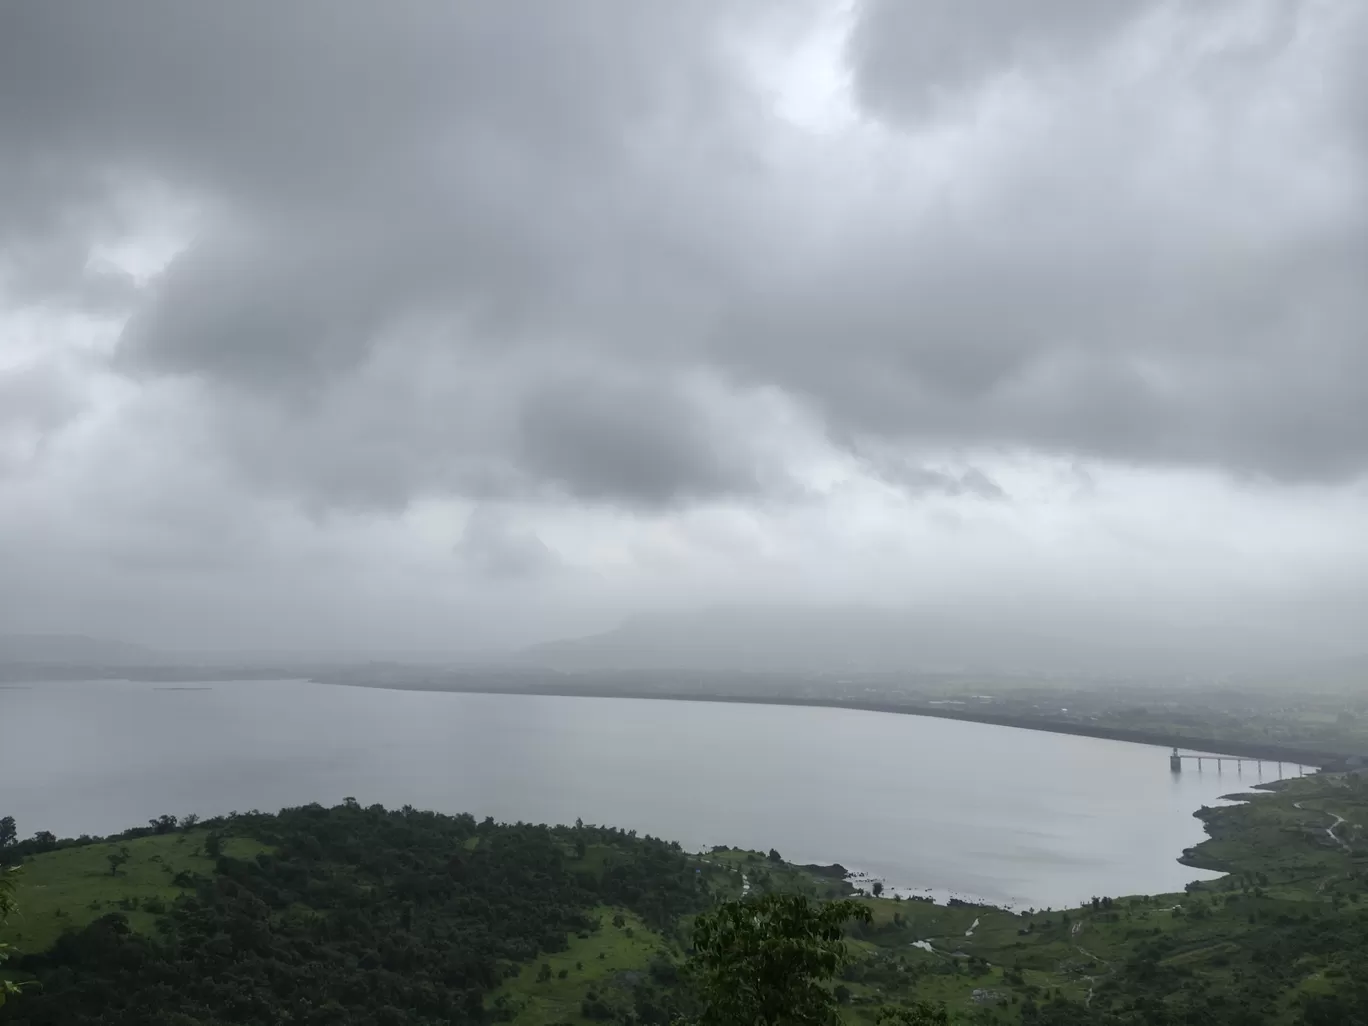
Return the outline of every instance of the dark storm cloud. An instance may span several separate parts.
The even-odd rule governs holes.
[[[48,301],[99,312],[125,310],[135,299],[134,285],[128,276],[112,269],[88,266],[91,234],[123,227],[117,211],[108,210],[102,202],[103,187],[90,170],[13,153],[0,155],[0,304],[39,296]]]
[[[89,297],[81,240],[101,234],[129,183],[155,181],[202,208],[197,239],[132,306],[117,362],[129,374],[197,380],[223,449],[252,482],[314,502],[394,508],[428,491],[487,497],[546,494],[655,508],[788,486],[786,467],[759,467],[745,427],[685,386],[703,372],[719,391],[776,388],[825,420],[832,437],[879,437],[891,447],[1007,447],[1306,480],[1352,477],[1368,466],[1367,229],[1361,197],[1281,208],[1278,177],[1293,150],[1329,172],[1366,137],[1351,86],[1287,96],[1306,116],[1265,125],[1259,113],[1300,66],[1338,84],[1360,79],[1366,18],[1347,0],[1317,6],[1343,16],[1337,32],[1313,32],[1294,3],[1229,0],[1183,16],[1201,21],[1274,11],[1263,35],[1126,88],[1099,86],[1109,48],[1171,4],[865,1],[847,50],[861,103],[912,139],[943,95],[968,96],[985,81],[1040,82],[1021,147],[965,159],[963,187],[915,204],[806,189],[801,167],[773,158],[795,129],[777,123],[729,43],[791,5],[622,1],[462,3],[88,1],[6,6],[0,20],[0,182],[22,185],[0,199],[0,240],[15,289],[109,306],[125,293]],[[891,147],[871,156],[891,182],[914,174]],[[988,496],[996,485],[956,477],[943,487]],[[811,243],[808,220],[833,224]]]
[[[898,237],[863,236],[834,259],[827,255],[810,273],[826,283],[822,292],[804,289],[755,304],[732,329],[740,336],[767,341],[743,353],[757,379],[781,374],[788,388],[812,398],[830,420],[853,431],[924,444],[1018,445],[1042,451],[1168,465],[1202,465],[1289,480],[1339,479],[1363,471],[1368,451],[1368,292],[1360,284],[1368,279],[1368,220],[1346,221],[1319,238],[1288,241],[1270,252],[1205,252],[1200,229],[1118,220],[1111,200],[1124,207],[1130,197],[1110,195],[1100,204],[1081,196],[1051,229],[985,238],[969,224],[932,225],[915,244]],[[1032,203],[1025,191],[1012,199]]]
[[[730,494],[745,495],[761,490],[754,471],[746,469],[742,457],[745,448],[710,429],[706,416],[685,395],[657,386],[583,379],[558,382],[530,397],[521,425],[522,462],[531,472],[585,500],[596,501],[628,497],[649,505],[663,506],[675,501]]]
[[[907,5],[873,0],[861,6],[848,51],[860,98],[872,112],[915,137],[985,116],[967,101],[996,76],[1017,77],[1017,102],[1028,104],[1027,146],[1002,145],[997,163],[967,162],[957,180],[937,185],[931,207],[901,219],[883,210],[849,223],[769,291],[748,294],[735,313],[732,336],[759,341],[739,352],[760,380],[779,375],[851,436],[874,434],[915,444],[1010,446],[1164,466],[1199,466],[1287,481],[1337,480],[1361,474],[1368,463],[1368,264],[1368,93],[1355,94],[1368,48],[1368,15],[1356,4],[1234,0],[1195,8],[1151,2],[952,5],[935,0]],[[1161,11],[1171,19],[1151,76],[1135,80],[1133,70],[1109,80],[1102,50]],[[927,101],[953,97],[964,102],[933,112]]]
[[[447,348],[400,343],[370,353],[364,366],[321,389],[283,393],[266,384],[245,396],[241,389],[206,395],[209,414],[235,465],[257,488],[283,496],[295,495],[319,513],[332,505],[353,509],[400,510],[411,498],[455,494],[483,500],[584,500],[655,510],[721,495],[745,497],[787,484],[772,469],[761,475],[751,439],[733,435],[722,411],[711,408],[710,398],[667,377],[653,380],[595,371],[575,371],[488,356],[454,358]]]
[[[524,382],[498,380],[508,411],[473,426],[439,408],[428,382],[368,374],[377,346],[421,322],[450,348],[494,359],[522,346],[573,346],[585,364],[639,332],[642,352],[670,340],[661,312],[689,322],[697,277],[717,272],[692,260],[694,228],[669,208],[709,132],[725,147],[730,96],[712,45],[715,9],[631,2],[449,5],[334,3],[213,5],[148,2],[115,8],[105,4],[10,9],[0,48],[0,116],[16,152],[87,184],[102,174],[110,186],[145,173],[208,203],[202,232],[135,309],[119,347],[118,365],[132,374],[190,374],[225,390],[215,403],[231,451],[248,457],[248,473],[281,486],[294,477],[307,495],[386,507],[433,486],[495,493],[533,487],[529,471],[574,494],[652,504],[740,484],[734,473],[705,468],[694,409],[668,402],[669,382],[656,390],[679,420],[659,419],[614,450],[628,464],[604,471],[599,455],[572,449],[575,428],[601,444],[610,413],[571,410],[571,393],[556,393],[547,409],[521,408]],[[15,256],[87,201],[85,193],[61,187],[24,198],[25,220],[6,235]],[[523,419],[528,466],[498,465],[499,452],[469,453],[514,436],[486,422]],[[468,401],[466,381],[440,389],[451,402]],[[291,433],[287,440],[261,438],[263,423]],[[73,250],[66,270],[77,281],[84,255]],[[545,436],[557,417],[567,422],[562,439]],[[362,430],[344,423],[361,409]]]

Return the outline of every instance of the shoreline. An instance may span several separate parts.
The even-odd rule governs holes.
[[[732,695],[678,692],[626,692],[605,688],[573,688],[532,685],[519,687],[443,686],[380,682],[376,683],[311,677],[313,683],[384,690],[473,694],[672,701],[845,709],[972,722],[1059,734],[1126,742],[1158,747],[1184,749],[1199,753],[1298,765],[1310,769],[1334,768],[1347,757],[1336,753],[1315,752],[1272,744],[1166,734],[1134,728],[1094,726],[1034,717],[984,712],[968,709],[847,699],[792,696]]]

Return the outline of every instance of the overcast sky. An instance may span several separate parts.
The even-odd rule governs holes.
[[[1361,0],[748,0],[387,0],[48,0],[0,6],[0,631],[80,631],[170,647],[433,649],[496,646],[603,628],[634,610],[739,602],[1020,603],[1022,608],[1102,608],[1266,634],[1274,624],[1294,651],[1352,651],[1368,612],[1368,8]]]

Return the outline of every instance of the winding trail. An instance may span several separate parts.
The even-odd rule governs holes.
[[[750,893],[751,887],[749,878],[742,870],[740,872],[742,891],[743,898]],[[734,871],[732,867],[723,864],[710,859],[699,857],[699,861],[707,865],[723,869],[725,871]]]
[[[1349,842],[1335,832],[1340,825],[1347,822],[1345,818],[1328,810],[1320,809],[1306,810],[1303,801],[1293,802],[1293,807],[1302,811],[1322,812],[1327,815],[1331,816],[1334,822],[1324,829],[1326,834],[1333,842],[1347,853],[1352,852],[1352,847]],[[1316,888],[1316,894],[1323,894],[1331,883],[1337,878],[1338,874],[1332,874],[1320,880]]]
[[[1114,972],[1110,962],[1103,959],[1079,945],[1075,945],[1076,950],[1091,960],[1107,967],[1107,972],[1096,976],[1083,976],[1089,982],[1089,989],[1084,1004],[1086,1008],[1090,1006],[1098,982],[1107,978]]]
[[[1334,818],[1335,822],[1326,828],[1326,833],[1347,851],[1352,849],[1348,841],[1338,836],[1335,832],[1336,828],[1348,821],[1334,813],[1325,811]]]
[[[1295,808],[1302,811],[1318,811],[1331,816],[1334,821],[1331,825],[1325,828],[1325,832],[1335,844],[1347,851],[1352,851],[1350,843],[1338,835],[1334,831],[1342,824],[1348,821],[1344,818],[1328,810],[1306,810],[1302,801],[1292,803]]]

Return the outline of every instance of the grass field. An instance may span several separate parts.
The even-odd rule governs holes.
[[[203,853],[203,844],[208,831],[194,830],[59,850],[39,855],[26,862],[20,874],[16,897],[19,910],[0,930],[0,941],[12,944],[19,952],[45,950],[64,930],[80,927],[109,912],[124,912],[133,930],[153,931],[158,912],[182,893],[172,880],[181,872],[211,875],[215,861]],[[257,842],[240,838],[223,838],[223,854],[247,859],[266,849]],[[108,856],[126,848],[129,857],[116,874],[111,874]]]
[[[826,875],[809,868],[770,859],[765,853],[737,848],[725,848],[698,855],[697,860],[708,874],[715,893],[720,897],[737,897],[752,891],[759,893],[770,890],[804,894],[817,898],[837,898],[852,895],[853,889],[842,877]]]
[[[631,1008],[633,987],[646,976],[652,959],[663,953],[672,958],[665,940],[627,910],[601,906],[594,911],[598,929],[570,937],[567,951],[545,955],[535,963],[525,965],[494,994],[493,1005],[513,1011],[513,1026],[535,1026],[546,1023],[589,1023],[594,1021],[582,1014],[583,1001],[597,999],[612,1007]]]

